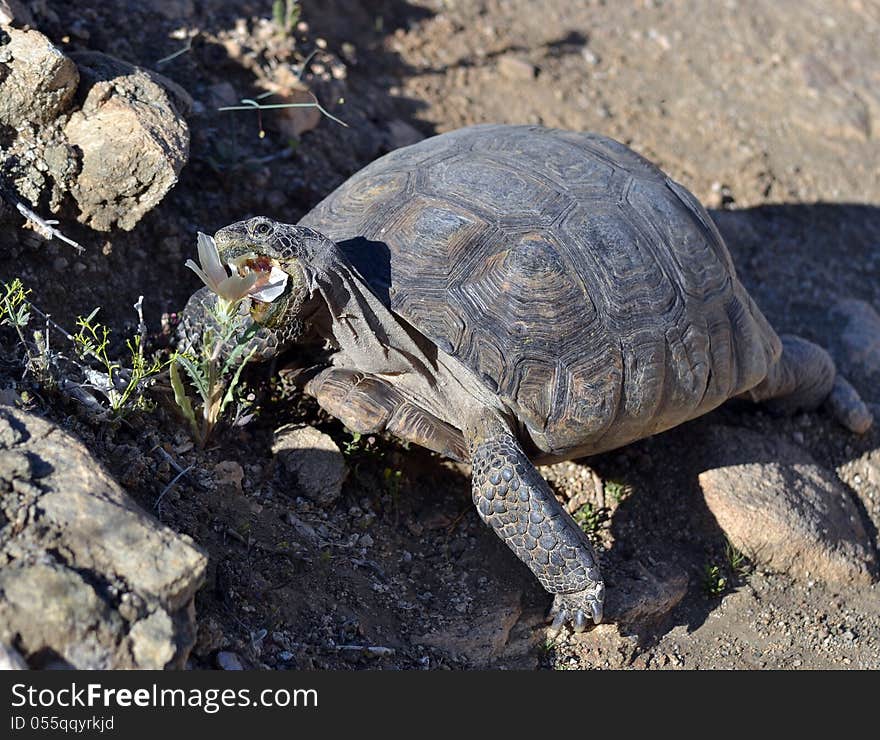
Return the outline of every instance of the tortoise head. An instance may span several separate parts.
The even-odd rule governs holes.
[[[274,292],[263,291],[252,296],[251,317],[258,324],[273,335],[280,349],[294,342],[303,335],[310,302],[313,295],[313,277],[320,267],[324,253],[335,248],[334,243],[310,229],[276,222],[266,217],[256,217],[224,227],[216,233],[214,239],[222,262],[241,273],[249,270],[270,271],[275,267],[289,276],[285,285]]]

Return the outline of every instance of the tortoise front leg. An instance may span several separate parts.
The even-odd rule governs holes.
[[[602,620],[604,585],[594,551],[586,536],[557,501],[548,485],[526,456],[515,437],[501,421],[494,419],[487,423],[483,421],[468,431],[471,442],[473,499],[480,516],[532,571],[546,590],[554,595],[551,632],[557,633],[565,621],[571,621],[576,632],[584,631],[589,616],[596,625]]]

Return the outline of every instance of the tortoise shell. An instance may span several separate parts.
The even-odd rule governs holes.
[[[537,126],[479,125],[443,134],[392,152],[359,171],[300,221],[338,243],[373,291],[384,303],[447,353],[471,369],[513,412],[537,449],[561,457],[606,450],[671,427],[702,414],[760,382],[781,352],[778,338],[738,280],[729,254],[710,216],[690,192],[624,145],[600,135],[547,129]]]

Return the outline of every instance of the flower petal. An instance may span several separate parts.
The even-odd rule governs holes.
[[[288,274],[279,268],[273,265],[267,282],[259,290],[252,293],[251,296],[255,300],[267,303],[271,302],[283,294],[289,278]]]
[[[236,274],[229,276],[219,283],[213,290],[224,299],[230,302],[236,302],[247,296],[253,289],[257,282],[259,277],[258,273],[252,272],[243,277]]]
[[[199,231],[197,241],[199,258],[202,268],[209,277],[217,284],[221,282],[227,277],[227,273],[221,262],[215,242],[213,238]]]
[[[185,266],[192,270],[205,284],[205,285],[214,290],[212,282],[207,274],[191,259],[186,261]]]

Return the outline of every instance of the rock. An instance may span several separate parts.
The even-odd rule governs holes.
[[[34,665],[33,660],[44,661],[48,654],[55,663],[82,669],[107,669],[117,667],[129,667],[127,656],[118,655],[116,644],[127,630],[124,622],[75,569],[62,562],[52,562],[53,555],[41,553],[42,561],[20,558],[5,566],[0,573],[0,592],[4,596],[0,608],[0,632],[4,641],[16,641],[33,668],[46,667],[42,662]],[[142,667],[156,668],[165,666],[151,665]]]
[[[726,427],[714,427],[709,430],[709,444],[721,464],[700,474],[699,481],[708,507],[733,545],[755,562],[771,570],[786,572],[797,578],[822,580],[832,583],[871,584],[876,570],[876,560],[858,510],[838,478],[815,463],[806,451],[781,438],[767,437],[745,430]]]
[[[176,534],[138,508],[92,457],[81,443],[40,418],[9,407],[0,408],[0,643],[15,644],[30,667],[62,666],[86,669],[182,667],[195,638],[193,597],[205,578],[206,556],[185,536]]]
[[[227,651],[222,651],[217,654],[216,659],[217,664],[220,669],[230,671],[239,671],[244,670],[244,667],[239,656],[236,653]]]
[[[35,25],[34,20],[30,12],[24,4],[18,0],[0,0],[0,25],[29,26],[33,27]]]
[[[510,80],[523,81],[534,79],[537,73],[536,67],[528,61],[518,56],[511,54],[502,54],[497,61],[498,71],[500,75]]]
[[[230,460],[220,462],[214,466],[214,476],[216,481],[219,486],[229,489],[233,493],[242,494],[242,484],[244,477],[244,471],[238,462]]]
[[[136,663],[141,666],[150,666],[161,667],[167,665],[174,657],[176,651],[175,638],[175,627],[169,614],[163,610],[157,610],[148,616],[136,622],[128,633],[133,645],[132,649]]]
[[[865,511],[872,523],[875,531],[880,530],[880,447],[875,443],[862,454],[847,461],[838,468],[838,472],[841,477],[859,496]],[[875,407],[875,417],[880,418],[880,407]],[[880,439],[875,430],[875,440]]]
[[[533,647],[539,635],[534,626],[543,621],[540,615],[524,615],[522,605],[522,594],[518,591],[511,591],[503,594],[497,603],[480,614],[470,614],[461,619],[455,619],[441,628],[413,639],[413,643],[442,649],[456,656],[463,656],[476,668],[487,668],[501,661],[507,662],[512,659],[521,661],[529,656],[528,660],[535,662]]]
[[[81,153],[81,169],[70,190],[80,209],[79,220],[97,231],[107,231],[116,226],[130,231],[145,213],[157,205],[174,184],[188,156],[189,134],[186,123],[166,88],[145,71],[102,55],[91,54],[87,57],[78,56],[83,76],[94,81],[87,93],[81,109],[72,115],[63,130],[68,142]]]
[[[0,643],[0,670],[28,670],[28,665],[15,649],[8,645]],[[1,8],[3,3],[0,3]]]
[[[79,77],[76,65],[50,42],[44,35],[35,30],[23,31],[8,27],[0,31],[0,123],[16,129],[28,123],[39,125],[54,120],[71,105],[77,88]]]
[[[177,113],[182,116],[188,116],[193,106],[193,100],[187,90],[171,79],[153,70],[140,67],[102,52],[91,51],[70,52],[69,57],[77,64],[84,87],[90,87],[101,81],[111,81],[118,77],[135,75],[139,73],[144,74],[151,80],[164,89]]]
[[[641,561],[629,561],[624,563],[614,563],[605,573],[606,585],[605,622],[617,624],[626,631],[659,624],[683,600],[690,582],[687,573],[672,566],[663,564],[653,566],[649,570]]]
[[[343,483],[347,474],[347,469],[343,455],[329,436],[309,426],[288,425],[276,430],[272,450],[286,473],[294,479],[290,482],[306,497],[321,505],[327,506],[332,504],[340,497]]]
[[[869,377],[880,378],[880,315],[870,303],[856,299],[845,299],[836,303],[832,308],[831,315],[834,325],[836,341],[832,341],[835,358],[842,368]]]
[[[263,81],[259,84],[267,91],[274,94],[268,102],[275,104],[313,104],[317,102],[315,97],[288,66],[281,66],[273,70],[273,79]],[[286,136],[297,139],[304,133],[315,128],[320,123],[321,114],[317,107],[307,105],[302,107],[283,108],[270,111],[271,116],[264,114],[264,121],[266,125],[276,129]]]

